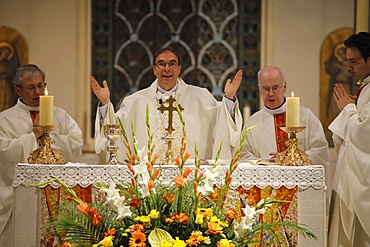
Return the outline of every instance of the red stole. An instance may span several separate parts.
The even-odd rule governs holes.
[[[36,118],[39,113],[39,111],[30,111],[30,114],[32,121],[33,124]]]
[[[284,113],[275,114],[273,115],[274,119],[275,136],[277,149],[277,152],[281,152],[287,149],[287,147],[285,144],[288,139],[288,133],[279,128],[281,127],[285,127],[286,117],[285,111]]]
[[[358,90],[356,95],[357,95],[355,102],[356,106],[357,104],[357,102],[361,92],[363,89],[365,85],[362,85]]]

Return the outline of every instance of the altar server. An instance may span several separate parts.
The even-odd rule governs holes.
[[[363,83],[356,96],[350,95],[340,83],[336,84],[334,88],[333,96],[337,105],[340,110],[339,114],[329,126],[329,130],[333,131],[333,139],[337,154],[337,161],[334,180],[330,213],[328,247],[347,246],[359,246],[363,247],[370,246],[370,216],[369,212],[370,206],[370,95],[370,63],[369,59],[370,53],[370,33],[364,32],[360,32],[357,34],[353,34],[345,41],[347,70],[357,79],[363,82]]]
[[[175,105],[179,104],[183,109],[182,114],[186,124],[186,133],[187,151],[194,155],[195,144],[199,151],[199,159],[214,159],[219,145],[223,141],[221,158],[230,159],[232,149],[238,145],[242,126],[242,119],[237,100],[236,94],[242,79],[242,70],[238,71],[233,80],[227,79],[224,90],[225,94],[221,102],[217,101],[207,89],[187,84],[179,77],[181,66],[180,55],[171,48],[163,48],[154,55],[152,70],[157,79],[150,86],[126,97],[123,101],[118,112],[114,114],[113,106],[109,99],[110,91],[105,80],[102,88],[93,77],[90,78],[92,90],[101,102],[97,114],[95,125],[95,151],[99,155],[101,164],[107,162],[107,140],[103,133],[102,123],[113,123],[115,115],[122,120],[131,141],[132,140],[130,124],[133,120],[140,149],[147,145],[148,138],[145,121],[146,115],[146,105],[149,106],[151,130],[153,134],[153,141],[156,145],[155,154],[159,155],[159,162],[164,158],[168,146],[165,139],[168,134],[169,122],[169,114],[168,110],[169,104],[165,102],[171,96],[176,100]],[[173,139],[172,144],[173,157],[176,157],[179,153],[182,128],[179,117],[176,110],[173,114],[172,126],[173,130],[172,135]],[[118,157],[122,161],[126,158],[126,151],[121,138],[117,141],[118,147]],[[158,108],[163,109],[162,113]]]
[[[28,64],[18,68],[13,80],[14,89],[19,98],[15,106],[4,111],[0,112],[0,215],[0,246],[13,246],[10,241],[14,239],[11,220],[11,216],[13,208],[13,188],[12,186],[16,163],[26,163],[31,152],[38,148],[37,140],[43,134],[43,130],[38,126],[38,115],[40,99],[40,95],[44,95],[46,84],[44,71],[37,66],[32,64]],[[65,111],[58,107],[54,107],[53,112],[53,124],[58,127],[49,135],[55,142],[52,147],[62,152],[66,162],[71,161],[78,161],[82,155],[81,148],[83,144],[82,132],[75,121]]]

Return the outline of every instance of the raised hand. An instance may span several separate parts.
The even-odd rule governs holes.
[[[108,85],[106,80],[103,81],[103,86],[102,88],[93,76],[90,76],[91,87],[93,92],[96,96],[102,103],[104,105],[108,103],[110,98],[110,93]]]
[[[234,77],[234,78],[231,82],[231,79],[228,79],[225,85],[224,90],[225,95],[227,99],[233,100],[236,93],[241,83],[242,77],[242,70],[239,70]]]

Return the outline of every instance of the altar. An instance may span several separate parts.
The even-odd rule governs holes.
[[[15,195],[15,199],[13,219],[14,245],[16,247],[20,246],[24,247],[41,246],[39,235],[42,224],[40,218],[40,198],[42,187],[27,187],[26,184],[40,184],[51,179],[51,175],[57,177],[64,182],[71,188],[78,185],[85,188],[91,185],[96,189],[98,181],[108,183],[117,179],[129,181],[131,177],[127,167],[123,165],[97,165],[77,164],[55,165],[43,165],[17,164],[13,184]],[[278,189],[284,187],[288,189],[297,188],[297,201],[298,223],[306,225],[316,236],[317,240],[302,237],[298,235],[298,246],[303,247],[314,246],[321,247],[326,247],[326,227],[325,190],[326,190],[324,170],[323,166],[257,166],[246,163],[241,163],[233,174],[231,186],[233,190],[240,188],[248,190],[254,187],[256,188],[263,189],[269,186],[274,189]],[[164,183],[171,181],[177,176],[178,168],[175,166],[166,165],[168,166],[160,166],[161,172],[158,179]],[[212,166],[205,166],[201,169],[211,169]],[[51,184],[52,187],[57,188],[60,184]]]

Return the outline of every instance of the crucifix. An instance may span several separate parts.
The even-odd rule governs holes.
[[[168,146],[165,158],[159,163],[162,164],[168,164],[170,165],[175,164],[173,155],[172,146],[172,142],[174,139],[173,135],[172,137],[172,133],[175,129],[173,127],[173,112],[177,111],[177,108],[175,104],[176,100],[176,99],[171,96],[170,97],[161,104],[157,109],[163,114],[166,111],[168,111],[168,125],[166,129],[164,130],[166,130],[168,134],[165,138],[167,142]],[[181,111],[185,109],[180,105],[178,105],[178,106],[180,110]],[[168,106],[164,106],[164,104],[163,103],[168,103]]]

